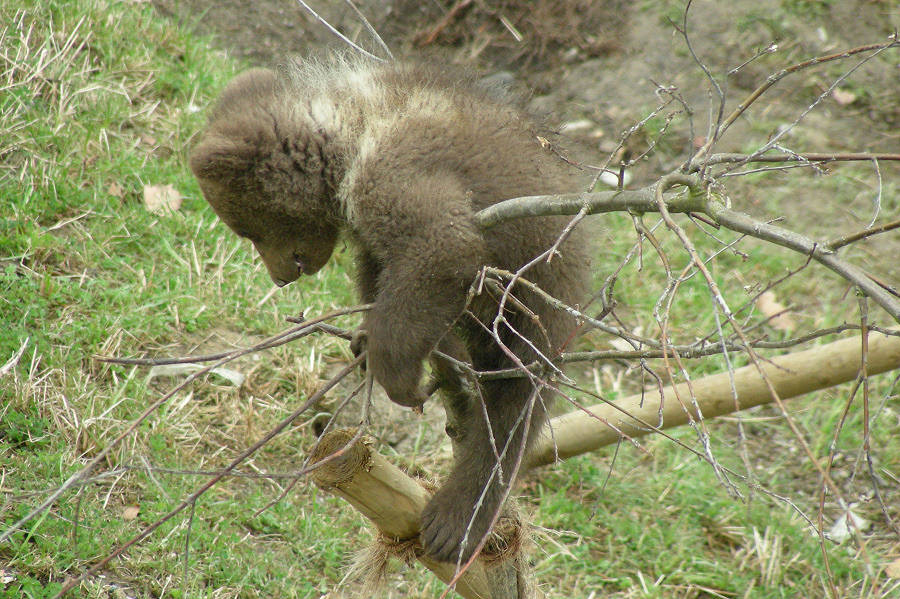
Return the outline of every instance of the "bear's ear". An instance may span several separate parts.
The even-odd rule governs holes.
[[[272,70],[261,68],[255,68],[241,73],[231,80],[222,91],[212,108],[212,119],[215,120],[224,115],[238,116],[248,108],[253,106],[267,103],[277,95],[278,84],[276,75]]]
[[[277,102],[278,83],[274,72],[266,69],[252,69],[235,77],[226,87],[211,110],[210,121],[206,132],[191,154],[190,167],[198,178],[213,179],[226,179],[243,174],[255,165],[262,156],[270,153],[276,138],[273,128],[273,110]]]
[[[250,170],[257,161],[260,153],[258,146],[244,139],[237,139],[214,135],[205,137],[192,151],[189,162],[191,169],[197,178],[201,179],[226,180],[243,174]]]

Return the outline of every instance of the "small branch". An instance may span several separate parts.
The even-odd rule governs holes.
[[[721,136],[723,130],[722,122],[726,101],[725,93],[707,65],[699,57],[694,50],[689,32],[688,21],[692,0],[688,0],[683,11],[683,19],[681,28],[675,28],[682,35],[686,46],[694,61],[700,68],[712,86],[719,101],[715,119],[710,115],[707,145],[702,148],[701,152],[707,152]],[[688,162],[692,163],[693,159],[689,157]],[[705,167],[700,172],[704,175]]]
[[[860,53],[872,51],[878,51],[897,46],[900,42],[895,38],[888,42],[861,46],[838,53],[816,57],[788,67],[769,76],[766,81],[747,96],[723,122],[719,128],[720,136],[764,93],[782,79],[791,74],[810,67],[837,60],[841,60]],[[716,139],[710,139],[691,160],[691,164],[695,164],[708,153]]]
[[[755,156],[751,154],[729,153],[720,153],[710,156],[706,162],[708,165],[728,163],[743,163],[758,162],[765,163],[798,162],[823,163],[842,161],[871,161],[875,160],[900,161],[900,154],[894,153],[864,153],[807,153],[764,155]]]
[[[832,250],[836,250],[859,240],[878,234],[892,230],[900,227],[900,219],[875,227],[870,227],[852,234],[841,237],[824,243],[826,247]]]
[[[317,20],[322,24],[330,31],[355,50],[368,57],[379,62],[386,62],[384,58],[379,57],[369,52],[348,38],[324,19],[303,0],[296,0],[300,5]]]
[[[364,25],[370,35],[382,49],[390,60],[393,61],[394,57],[390,49],[365,16],[353,2],[352,0],[344,0],[351,8]]]
[[[719,341],[712,343],[705,341],[688,345],[666,345],[650,340],[640,340],[640,344],[652,347],[644,350],[602,350],[562,353],[554,361],[559,364],[568,363],[619,360],[640,360],[657,359],[676,354],[682,359],[696,359],[720,354],[724,351],[741,352],[762,349],[788,349],[828,335],[832,335],[849,330],[858,330],[861,326],[854,324],[846,324],[819,330],[797,338],[775,341],[756,341],[747,346],[741,343]],[[527,375],[520,368],[514,367],[504,369],[484,371],[476,371],[468,364],[457,360],[445,354],[435,351],[437,355],[482,381],[524,377]],[[900,330],[869,326],[868,329],[889,336],[900,337]],[[525,366],[530,373],[541,366],[541,362],[535,361]],[[629,338],[630,343],[636,341]]]
[[[152,366],[192,363],[199,363],[226,359],[230,360],[245,354],[275,347],[289,343],[315,332],[322,332],[349,340],[351,333],[333,325],[327,325],[324,321],[343,315],[370,310],[374,304],[365,304],[332,311],[310,320],[296,317],[287,317],[286,321],[300,325],[289,329],[266,339],[248,348],[238,349],[220,353],[170,358],[123,358],[94,355],[93,360],[105,363]]]
[[[676,352],[683,359],[694,359],[722,354],[723,350],[733,352],[742,352],[751,349],[755,350],[766,349],[787,349],[805,343],[814,339],[848,330],[858,330],[860,325],[844,325],[811,333],[800,338],[777,341],[754,341],[749,348],[739,343],[723,342],[708,343],[704,346],[682,345],[670,346],[665,349],[631,350],[601,350],[563,353],[556,361],[560,363],[568,363],[594,361],[649,359],[657,359]],[[900,336],[900,332],[895,330],[875,328],[869,328],[890,336]],[[499,374],[507,371],[496,370],[488,372],[477,372],[478,377],[493,378],[493,376],[483,376]],[[537,365],[533,364],[528,367]]]
[[[864,271],[842,259],[832,250],[825,245],[790,230],[770,224],[758,221],[748,215],[729,209],[714,201],[709,201],[705,212],[726,228],[782,246],[813,258],[859,288],[889,313],[896,321],[900,322],[900,301],[870,278]]]
[[[440,33],[450,25],[463,10],[472,4],[473,0],[458,0],[435,26],[430,31],[417,34],[414,38],[414,44],[421,47],[434,43]]]

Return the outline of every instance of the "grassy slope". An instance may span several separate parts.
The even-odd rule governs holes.
[[[145,5],[113,2],[14,2],[0,5],[0,66],[0,363],[25,346],[17,367],[0,379],[0,522],[11,523],[104,447],[172,381],[147,378],[145,369],[98,365],[91,355],[173,355],[241,344],[284,328],[283,317],[304,308],[313,314],[352,302],[344,255],[318,276],[275,293],[247,244],[223,232],[184,166],[191,136],[202,125],[202,109],[237,67],[175,24],[158,20]],[[759,496],[748,505],[729,498],[709,467],[664,440],[653,439],[644,453],[625,447],[574,460],[530,479],[525,495],[540,528],[536,574],[550,595],[588,596],[593,591],[624,597],[714,596],[784,597],[820,595],[824,568],[819,548],[790,507]],[[183,576],[187,515],[175,519],[81,590],[82,597],[106,597],[110,580],[140,597],[316,597],[337,587],[347,555],[359,546],[360,517],[311,488],[297,488],[258,516],[288,483],[238,477],[220,484],[200,499],[191,528],[188,576]],[[207,470],[221,466],[305,398],[347,349],[334,341],[317,338],[237,364],[249,379],[240,391],[214,378],[176,397],[113,453],[107,465]],[[202,476],[128,470],[100,478],[64,498],[49,514],[33,521],[0,548],[0,597],[46,597],[67,574],[77,573],[159,517],[205,480]],[[775,411],[762,409],[746,425],[748,460],[765,486],[798,500],[805,512],[815,513],[815,471],[799,457]],[[879,525],[862,552],[844,545],[828,555],[838,587],[859,596],[880,596],[889,584],[881,570],[897,547],[870,500],[858,509]],[[846,390],[837,390],[797,405],[795,415],[816,451],[825,456]],[[747,245],[750,260],[726,252],[714,266],[728,288],[740,290],[741,282],[729,278],[732,268],[741,268],[748,280],[767,280],[788,266],[763,248]],[[274,440],[245,471],[290,471],[311,434],[305,427]],[[700,282],[686,283],[673,310],[673,322],[692,321],[685,331],[710,329],[709,298]],[[631,268],[618,283],[619,299],[637,315],[651,313],[650,288],[664,286],[664,280]],[[900,471],[900,434],[890,406],[873,425],[879,469]],[[147,184],[172,184],[185,198],[175,214],[153,215],[142,206],[142,192]],[[387,596],[438,596],[442,589],[427,573],[393,574]],[[741,470],[734,422],[712,425],[718,459]],[[855,412],[838,442],[850,473],[860,443],[860,417]],[[864,494],[869,488],[861,472],[844,487]],[[609,253],[620,257],[632,243],[626,237],[614,240]],[[890,392],[885,378],[873,389],[873,403]],[[711,361],[691,371],[694,376],[722,367]],[[696,435],[684,430],[677,435],[692,446]],[[833,308],[831,319],[845,318],[845,309]],[[81,522],[73,541],[73,520]]]

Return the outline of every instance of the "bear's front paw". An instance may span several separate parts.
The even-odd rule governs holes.
[[[395,403],[401,406],[415,408],[419,411],[428,398],[423,389],[419,386],[421,377],[422,367],[421,360],[411,356],[402,355],[395,352],[377,337],[373,337],[370,332],[367,343],[367,356],[368,368],[374,378],[382,387],[390,399]]]
[[[485,514],[483,507],[472,522],[473,503],[470,498],[442,488],[434,496],[423,511],[421,523],[421,540],[426,554],[437,561],[456,563],[466,563],[484,536],[487,534],[492,514]],[[465,546],[462,545],[465,538]]]

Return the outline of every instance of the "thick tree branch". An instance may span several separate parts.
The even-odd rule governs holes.
[[[678,185],[688,186],[693,192],[665,199],[667,211],[686,213],[693,212],[706,214],[722,227],[785,247],[816,260],[859,288],[889,313],[896,321],[900,323],[900,301],[862,270],[841,258],[823,242],[818,242],[788,229],[753,219],[748,215],[732,210],[717,200],[697,191],[702,187],[698,178],[679,174],[669,174],[655,184],[635,191],[619,191],[543,196],[530,196],[506,200],[475,213],[475,219],[480,227],[487,229],[507,220],[534,216],[596,214],[618,211],[643,212],[655,212],[660,209],[655,198],[657,187],[661,184],[667,187]]]
[[[421,485],[372,450],[366,441],[353,442],[354,431],[338,430],[326,435],[309,462],[328,458],[328,464],[314,470],[311,475],[317,484],[344,498],[370,520],[387,539],[416,539],[419,528],[419,514],[428,500],[428,493]],[[633,438],[684,424],[690,416],[681,404],[673,399],[676,393],[688,393],[686,383],[673,387],[665,387],[660,394],[649,392],[594,406],[553,419],[532,454],[529,465],[544,465],[617,442],[625,434]],[[765,374],[783,400],[852,380],[860,375],[862,358],[859,338],[853,337],[804,351],[776,357],[764,366]],[[757,367],[751,366],[702,378],[691,383],[696,405],[707,419],[772,401],[772,395]],[[865,374],[870,376],[900,367],[900,337],[870,331],[865,356]],[[456,590],[465,597],[478,599],[515,596],[497,592],[492,583],[498,578],[496,567],[485,570],[483,561],[477,560],[457,582]],[[446,582],[454,578],[454,565],[430,561],[426,556],[416,554],[416,558]],[[661,402],[663,410],[662,424],[658,427],[650,423],[657,422]]]
[[[597,214],[620,211],[653,212],[657,210],[655,196],[656,184],[637,190],[630,190],[520,197],[504,201],[484,209],[475,214],[475,220],[478,226],[484,229],[488,229],[504,221],[535,216],[566,215],[574,215],[586,208],[586,214]],[[668,199],[669,212],[683,213],[690,212],[701,212],[706,208],[702,198],[690,196],[680,196]]]

